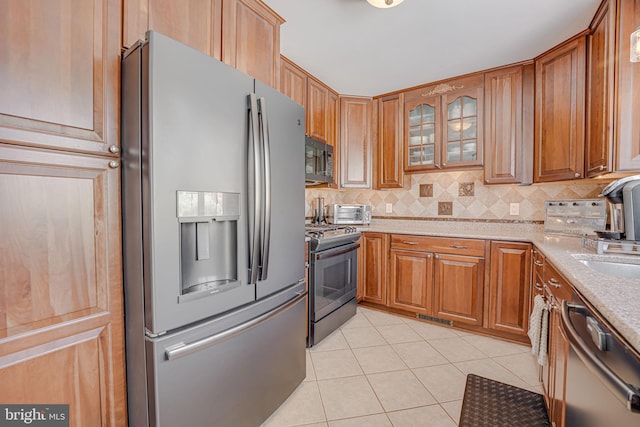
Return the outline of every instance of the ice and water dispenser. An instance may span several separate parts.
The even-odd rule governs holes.
[[[179,302],[184,302],[238,286],[237,275],[237,245],[238,221],[240,214],[239,193],[196,191],[177,191],[177,214],[180,225],[181,283]]]

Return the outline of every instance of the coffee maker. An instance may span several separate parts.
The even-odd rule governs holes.
[[[633,175],[612,182],[605,187],[600,195],[606,198],[608,205],[608,222],[607,237],[615,239],[623,239],[633,241],[640,241],[640,175]]]

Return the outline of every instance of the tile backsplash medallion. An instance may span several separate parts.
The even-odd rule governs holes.
[[[600,192],[609,181],[586,180],[585,182],[575,181],[564,183],[536,184],[525,186],[510,184],[484,185],[482,170],[433,173],[405,175],[405,188],[389,190],[354,189],[344,190],[317,189],[307,188],[305,214],[311,218],[317,196],[324,197],[325,205],[332,203],[346,203],[369,204],[373,205],[373,217],[396,217],[478,219],[528,221],[543,221],[545,216],[544,202],[548,200],[596,198]],[[452,215],[438,216],[438,202],[452,202],[453,208]],[[519,203],[519,215],[510,215],[510,203]],[[386,203],[391,203],[394,211],[390,214],[385,213]],[[432,190],[427,192],[425,184],[432,185]],[[421,183],[423,187],[423,197],[419,196]]]

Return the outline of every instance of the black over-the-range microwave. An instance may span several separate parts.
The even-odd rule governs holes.
[[[333,169],[334,165],[333,160],[333,146],[307,136],[305,139],[305,185],[309,186],[333,182]]]

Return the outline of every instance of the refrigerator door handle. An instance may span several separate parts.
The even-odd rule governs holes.
[[[249,284],[254,284],[258,281],[260,245],[260,225],[261,219],[260,215],[262,208],[261,204],[262,198],[262,177],[260,160],[261,154],[259,124],[259,114],[258,101],[255,93],[249,94],[249,108],[250,116],[249,120],[250,128],[250,146],[248,150],[248,170],[253,172],[253,181],[250,179],[248,183],[248,192],[249,210],[253,202],[253,212],[249,212]],[[251,153],[253,149],[253,156]]]
[[[270,142],[266,101],[264,97],[258,99],[260,114],[260,119],[262,143],[263,169],[264,174],[263,179],[263,219],[262,236],[261,269],[260,280],[266,280],[268,275],[270,238],[271,218],[271,167]]]
[[[219,333],[188,344],[182,342],[165,349],[165,356],[166,360],[171,361],[194,353],[214,345],[243,333],[264,323],[276,316],[290,309],[300,301],[306,297],[307,292],[297,293],[295,297],[282,305],[274,309],[246,322]]]

